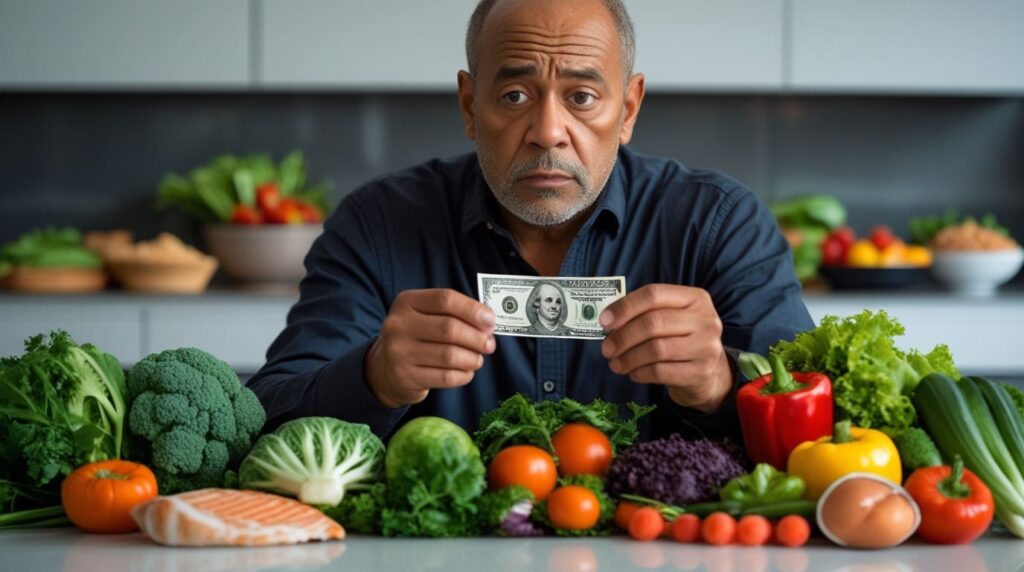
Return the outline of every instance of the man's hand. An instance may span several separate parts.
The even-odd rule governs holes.
[[[653,383],[667,386],[671,398],[680,405],[708,412],[716,411],[728,394],[733,382],[731,369],[721,341],[722,324],[708,293],[702,289],[677,285],[655,284],[646,286],[628,294],[605,309],[599,318],[603,327],[611,332],[602,343],[602,354],[609,359],[611,369],[639,383]]]
[[[492,310],[476,300],[450,289],[406,290],[397,296],[383,324],[379,337],[368,350],[364,365],[367,381],[372,391],[383,404],[393,408],[420,402],[426,398],[430,389],[459,387],[469,383],[484,361],[484,354],[491,354],[497,346],[493,336],[494,315]]]

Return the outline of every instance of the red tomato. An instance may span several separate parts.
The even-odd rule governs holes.
[[[232,216],[232,222],[236,224],[261,224],[263,221],[263,217],[262,213],[254,208],[241,204],[235,204]]]
[[[829,236],[834,236],[843,246],[845,251],[847,249],[856,241],[856,234],[850,226],[844,226],[832,232]]]
[[[610,441],[603,432],[588,424],[582,423],[569,423],[564,425],[552,435],[552,441],[558,461],[558,471],[561,476],[584,474],[603,476],[608,469],[612,461],[612,449]]]
[[[895,237],[889,228],[885,226],[877,226],[872,231],[870,235],[870,240],[879,251],[883,251],[884,250],[895,241]]]
[[[554,490],[557,479],[557,470],[551,455],[542,449],[529,445],[516,445],[501,450],[490,463],[487,477],[490,490],[498,490],[513,485],[520,485],[528,489],[538,501],[543,500]]]
[[[593,528],[598,522],[601,510],[598,498],[592,491],[583,486],[570,485],[559,488],[550,494],[547,500],[547,512],[552,524],[557,528],[567,530],[587,530]]]
[[[304,222],[305,216],[298,201],[291,198],[285,198],[280,200],[276,208],[266,211],[266,218],[267,222],[281,224],[295,224]]]
[[[846,253],[848,249],[844,244],[841,239],[834,235],[829,235],[823,242],[821,247],[822,251],[822,263],[827,266],[840,266],[845,264]]]
[[[268,213],[277,209],[281,202],[281,196],[278,186],[274,183],[265,183],[256,188],[256,193],[257,205],[262,212]]]

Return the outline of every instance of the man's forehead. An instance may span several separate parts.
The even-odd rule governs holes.
[[[484,26],[481,59],[481,65],[491,68],[521,65],[551,57],[563,60],[569,64],[588,67],[601,66],[617,63],[618,41],[617,31],[608,11],[600,0],[540,1],[522,1],[506,0],[495,5]]]

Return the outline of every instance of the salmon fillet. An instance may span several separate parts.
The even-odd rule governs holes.
[[[157,543],[173,546],[252,546],[293,544],[315,540],[341,539],[345,537],[344,528],[314,508],[295,500],[271,494],[254,491],[209,488],[168,496],[161,496],[135,507],[130,513],[143,532]]]

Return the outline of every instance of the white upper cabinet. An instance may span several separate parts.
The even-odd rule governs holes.
[[[313,88],[351,90],[407,90],[456,91],[457,71],[466,67],[464,40],[469,18],[477,0],[446,0],[442,2],[421,0],[257,0],[261,30],[259,45],[260,62],[257,83],[266,88]]]
[[[645,73],[647,89],[654,91],[711,90],[734,91],[779,91],[783,86],[783,71],[784,19],[783,0],[627,0],[626,4],[634,23],[637,47],[636,71]]]
[[[249,82],[249,4],[247,0],[104,0],[82,1],[56,0],[0,0],[0,88],[158,88],[199,87],[203,88],[246,87]]]
[[[1016,0],[792,0],[791,86],[794,91],[981,94],[1024,91],[1024,2]]]

